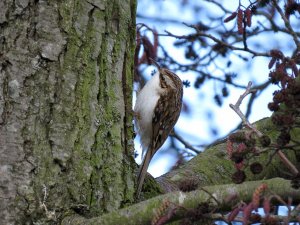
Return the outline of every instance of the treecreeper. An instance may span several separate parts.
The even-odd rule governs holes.
[[[140,136],[140,140],[142,148],[142,154],[143,160],[139,172],[137,180],[137,187],[136,196],[139,198],[148,167],[151,160],[154,155],[163,144],[175,125],[180,115],[182,105],[183,89],[183,85],[181,80],[176,74],[165,68],[161,68],[154,60],[153,63],[157,66],[158,70],[137,95],[137,97],[134,109],[134,118],[136,133]]]

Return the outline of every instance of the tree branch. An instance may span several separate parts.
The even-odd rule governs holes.
[[[161,208],[167,201],[172,207],[177,206],[171,221],[180,220],[186,217],[190,217],[193,210],[203,204],[208,205],[206,210],[224,211],[222,212],[230,211],[239,201],[247,202],[251,201],[255,190],[262,184],[266,184],[270,192],[274,192],[282,199],[287,200],[287,196],[293,198],[293,204],[300,203],[300,198],[299,191],[295,190],[290,187],[290,181],[278,178],[268,180],[244,182],[243,184],[235,185],[230,184],[209,186],[205,187],[206,192],[201,189],[186,193],[182,192],[174,192],[159,196],[122,209],[105,214],[101,216],[88,219],[77,215],[67,217],[62,221],[62,225],[70,225],[68,224],[77,225],[81,224],[90,225],[95,224],[108,225],[121,224],[125,225],[138,224],[150,224],[154,217],[157,216],[157,210]],[[203,213],[203,217],[208,217],[211,214]],[[216,202],[211,196],[212,196],[219,201]],[[234,198],[231,196],[237,196]],[[229,202],[228,199],[232,199]]]

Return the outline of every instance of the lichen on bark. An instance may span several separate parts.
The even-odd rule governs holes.
[[[1,180],[0,197],[5,199],[0,215],[8,223],[24,223],[28,222],[57,223],[66,215],[75,212],[88,216],[97,215],[117,209],[129,202],[133,202],[135,164],[133,158],[132,130],[131,105],[134,39],[135,35],[135,1],[105,1],[98,0],[80,1],[76,0],[58,1],[32,1],[19,2],[7,1],[1,10],[0,27],[4,47],[1,47],[1,55],[0,92],[1,96],[0,107],[1,118],[0,131],[0,143],[6,147],[1,150],[1,164]]]

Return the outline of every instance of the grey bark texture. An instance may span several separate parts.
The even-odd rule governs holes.
[[[0,224],[58,224],[65,216],[76,212],[85,216],[94,216],[117,209],[129,202],[133,202],[135,164],[133,158],[131,103],[134,42],[135,44],[135,18],[136,4],[135,0],[85,0],[48,1],[24,0],[1,0],[0,5],[0,203]]]

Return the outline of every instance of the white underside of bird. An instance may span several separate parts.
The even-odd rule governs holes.
[[[140,140],[142,148],[142,159],[149,146],[152,139],[152,123],[154,111],[155,108],[160,95],[164,90],[160,87],[159,82],[159,72],[157,72],[146,84],[143,88],[137,95],[136,103],[134,108],[135,118],[135,123],[136,133],[140,135]]]

